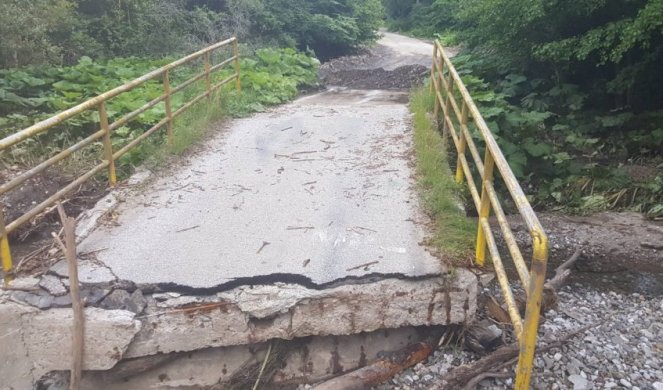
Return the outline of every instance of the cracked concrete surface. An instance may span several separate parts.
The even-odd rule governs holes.
[[[96,252],[97,260],[109,267],[118,278],[141,284],[165,284],[202,289],[230,285],[239,279],[247,283],[262,283],[261,277],[282,276],[268,280],[322,285],[340,280],[368,275],[387,275],[422,276],[443,274],[447,267],[419,244],[425,238],[414,181],[412,177],[410,114],[401,94],[381,91],[334,91],[308,97],[251,117],[234,121],[226,131],[217,135],[186,163],[147,186],[117,208],[117,223],[96,229],[81,243],[80,252]]]

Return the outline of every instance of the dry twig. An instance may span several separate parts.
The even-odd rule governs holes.
[[[372,261],[374,262],[370,262],[353,267],[346,269],[346,271],[350,271],[357,270],[362,268],[366,271],[368,271],[370,266],[374,265],[379,263],[379,261]]]
[[[61,203],[59,201],[57,207],[64,231],[65,242],[63,243],[59,236],[53,232],[52,235],[58,245],[65,254],[68,265],[68,269],[70,285],[70,290],[74,319],[72,341],[72,365],[70,377],[70,390],[79,390],[82,372],[84,352],[84,311],[83,304],[80,298],[78,275],[75,236],[75,219],[67,216]]]
[[[253,387],[253,390],[257,390],[262,377],[266,366],[270,356],[272,348],[272,342],[270,342],[267,351],[257,378],[255,383]]]
[[[485,356],[477,361],[455,368],[445,380],[447,385],[437,384],[429,388],[433,390],[460,389],[472,382],[478,376],[488,372],[500,370],[516,363],[518,354],[520,350],[519,343],[516,342],[500,348],[490,354]],[[578,329],[561,336],[543,347],[539,348],[538,353],[542,353],[554,348],[560,347],[566,343],[572,338],[597,324],[591,324]]]

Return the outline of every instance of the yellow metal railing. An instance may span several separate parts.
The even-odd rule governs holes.
[[[168,143],[173,144],[173,120],[204,98],[209,97],[222,86],[234,80],[236,89],[240,91],[240,60],[237,38],[231,38],[210,46],[155,70],[121,86],[111,90],[0,140],[0,153],[19,143],[45,132],[57,125],[77,116],[89,110],[98,110],[99,118],[99,130],[82,140],[22,173],[0,186],[0,195],[11,191],[48,168],[66,159],[74,153],[101,139],[103,146],[103,161],[10,223],[6,224],[3,212],[0,208],[0,254],[3,271],[7,274],[12,271],[12,259],[8,236],[12,232],[52,206],[67,194],[103,170],[107,169],[109,184],[113,187],[116,183],[115,161],[142,142],[165,125]],[[106,102],[147,82],[161,77],[163,88],[163,94],[135,110],[110,123],[106,108]],[[111,140],[112,132],[162,102],[165,106],[165,117],[145,132],[118,150],[114,151]],[[200,73],[174,87],[171,87],[170,75],[172,71],[202,57],[205,69]],[[183,90],[201,79],[205,79],[205,91],[190,100],[174,111],[171,102],[172,95]],[[213,85],[211,75],[234,62],[235,74]],[[232,49],[232,56],[217,64],[212,65],[212,52],[230,45]]]
[[[445,139],[451,136],[458,155],[456,179],[459,184],[465,179],[478,213],[478,229],[476,245],[476,263],[482,267],[485,263],[487,247],[496,274],[520,348],[515,387],[520,390],[529,389],[537,338],[538,326],[548,253],[548,239],[538,219],[491,132],[449,58],[440,43],[435,42],[431,75],[431,89],[435,94],[435,116],[438,120],[441,108],[443,116],[443,130]],[[532,259],[529,270],[508,222],[494,185],[496,170],[501,178],[520,214],[528,227],[532,240]],[[527,298],[524,322],[518,309],[511,286],[488,219],[493,211]],[[485,150],[483,160],[472,131]],[[477,172],[481,180],[480,188],[476,184],[473,172]],[[456,101],[456,93],[460,95],[461,105]],[[472,121],[475,127],[470,127]],[[467,155],[469,149],[470,160]]]

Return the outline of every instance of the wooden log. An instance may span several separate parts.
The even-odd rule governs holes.
[[[387,381],[400,372],[419,363],[427,358],[432,352],[431,346],[425,343],[417,343],[400,350],[378,360],[367,366],[324,382],[315,386],[314,390],[336,390],[340,389],[349,390],[356,390],[368,388]]]

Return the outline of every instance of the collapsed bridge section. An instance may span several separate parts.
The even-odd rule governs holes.
[[[251,345],[274,339],[290,340],[311,336],[337,336],[416,326],[463,324],[471,321],[476,310],[477,278],[468,270],[452,268],[424,247],[427,219],[420,208],[413,175],[409,113],[403,102],[407,95],[401,92],[330,90],[246,119],[236,120],[199,149],[184,157],[181,163],[112,193],[88,214],[95,223],[84,220],[79,223],[79,275],[87,301],[85,370],[115,371],[137,359],[163,359],[183,353]],[[42,279],[31,282],[36,289],[3,295],[3,327],[21,336],[12,340],[10,360],[31,366],[24,380],[32,384],[48,372],[70,368],[70,312],[66,286],[70,283],[65,262],[53,265]],[[202,385],[202,378],[168,378],[161,385]]]

